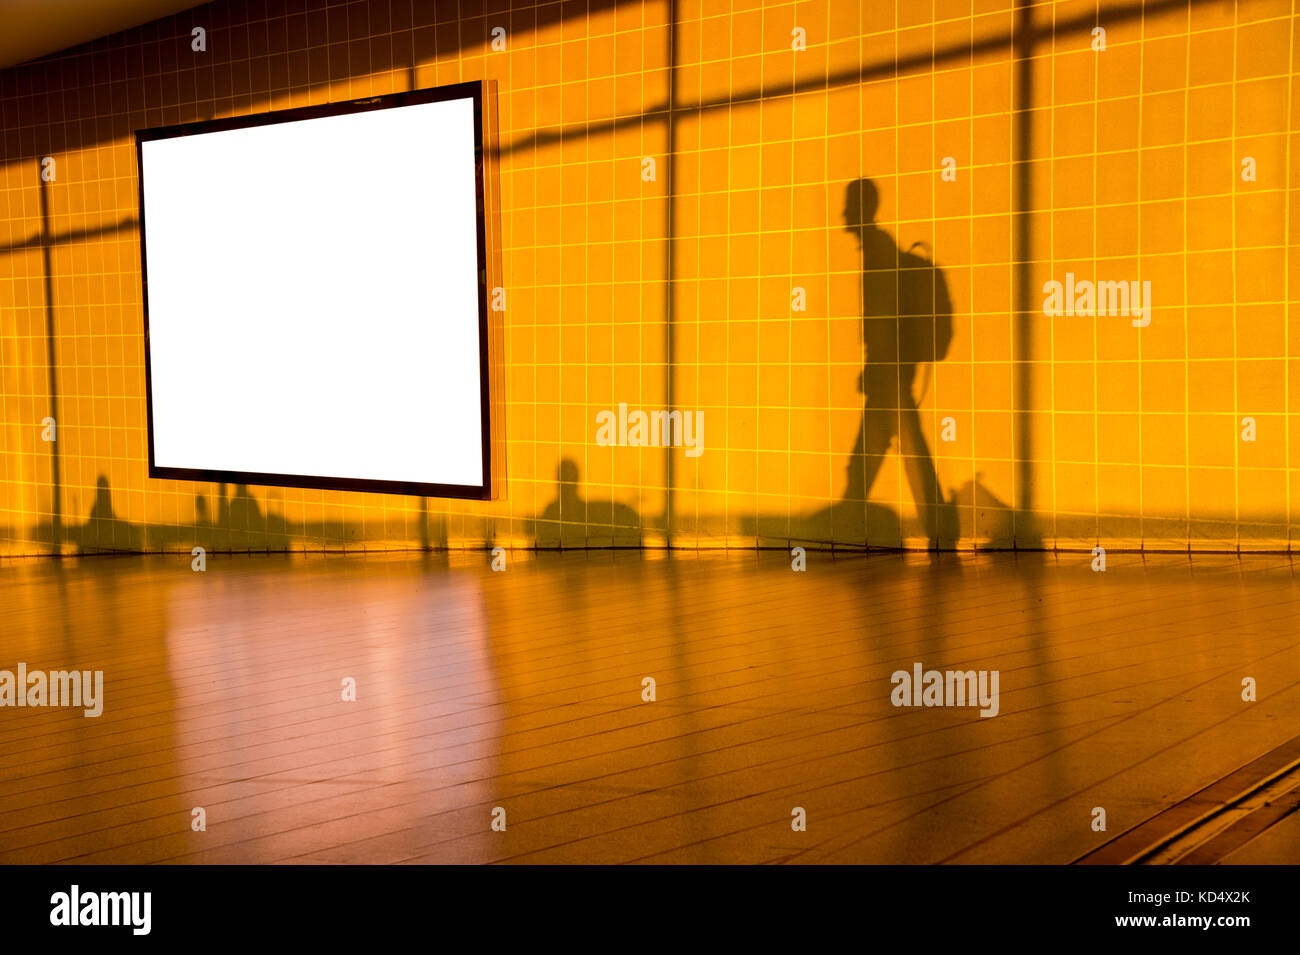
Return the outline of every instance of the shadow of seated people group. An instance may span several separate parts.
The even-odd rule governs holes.
[[[195,497],[195,520],[191,522],[167,522],[133,523],[120,516],[114,506],[112,490],[106,475],[97,478],[94,502],[84,523],[66,525],[61,539],[81,553],[137,553],[148,551],[183,549],[198,545],[214,551],[266,551],[287,550],[293,533],[283,515],[262,509],[246,485],[235,485],[233,495],[227,495],[225,484],[218,485],[218,506],[215,521],[209,515],[207,499],[201,494]]]
[[[288,551],[294,546],[344,548],[367,543],[363,533],[369,530],[386,541],[418,539],[422,549],[444,549],[447,541],[446,515],[430,514],[424,498],[414,521],[400,512],[378,524],[325,516],[330,511],[322,506],[319,518],[311,518],[309,509],[301,520],[293,521],[267,503],[261,503],[246,484],[215,485],[215,514],[205,493],[193,495],[193,520],[167,520],[165,514],[158,520],[134,522],[122,516],[121,500],[116,503],[107,475],[97,477],[94,500],[86,520],[56,526],[47,519],[30,532],[30,539],[55,547],[56,551],[89,554],[126,554],[165,551],[187,551],[198,545],[213,553],[255,553]]]

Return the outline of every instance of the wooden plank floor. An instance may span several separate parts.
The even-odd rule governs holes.
[[[70,709],[0,707],[0,863],[872,862],[1071,862],[1300,734],[1300,584],[1288,557],[1110,556],[1106,573],[1092,573],[1089,555],[810,555],[803,574],[781,552],[675,554],[602,551],[511,555],[508,571],[491,572],[486,554],[209,557],[206,573],[191,572],[189,556],[7,561],[0,566],[0,668],[103,670],[105,711],[97,720]],[[890,674],[919,662],[927,669],[999,670],[1000,714],[984,719],[972,708],[894,708]],[[1300,825],[1290,816],[1223,861],[1300,862]],[[1258,680],[1258,701],[1241,700],[1242,678]],[[793,808],[807,811],[807,831],[791,830]],[[1093,831],[1093,807],[1106,809],[1107,832]],[[206,810],[207,831],[191,830],[193,808]],[[643,677],[656,680],[656,701],[642,701]],[[357,701],[340,699],[346,677],[356,679]],[[491,829],[493,808],[505,809],[506,831]]]

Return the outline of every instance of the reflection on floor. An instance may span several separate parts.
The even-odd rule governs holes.
[[[1123,862],[1161,834],[1159,819],[1189,818],[1215,798],[1226,806],[1256,766],[1284,770],[1300,726],[1300,585],[1287,557],[1110,557],[1105,573],[1092,572],[1090,555],[808,555],[804,573],[783,552],[678,554],[609,552],[511,553],[505,572],[493,572],[488,554],[215,557],[198,573],[187,556],[6,561],[0,568],[0,670],[103,670],[104,715],[93,719],[72,708],[0,706],[0,862],[1070,862],[1092,854]],[[921,669],[999,671],[998,715],[986,719],[972,706],[894,706],[892,673]],[[1300,814],[1278,811],[1228,843],[1220,862],[1300,861]],[[1244,679],[1256,680],[1256,701],[1243,700]]]

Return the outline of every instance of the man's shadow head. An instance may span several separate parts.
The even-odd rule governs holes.
[[[862,230],[873,227],[879,204],[879,192],[873,181],[866,178],[859,178],[849,182],[846,187],[843,214],[846,230],[861,235]]]

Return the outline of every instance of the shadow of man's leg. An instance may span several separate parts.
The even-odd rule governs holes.
[[[938,539],[938,519],[936,506],[939,502],[937,474],[922,430],[918,410],[913,406],[907,406],[900,410],[900,440],[899,449],[915,503],[927,536],[933,541]]]
[[[898,426],[894,404],[899,388],[898,366],[869,364],[864,369],[860,384],[865,404],[862,421],[849,461],[847,486],[843,497],[844,501],[867,501],[883,462],[884,457],[889,451]]]
[[[888,419],[890,414],[868,408],[865,412],[848,464],[848,481],[842,500],[853,502],[866,502],[890,446],[893,430]]]
[[[937,471],[922,429],[918,410],[912,401],[904,396],[900,419],[900,437],[899,448],[918,512],[932,547],[942,542],[955,543],[960,535],[955,508],[942,496],[937,476]]]

